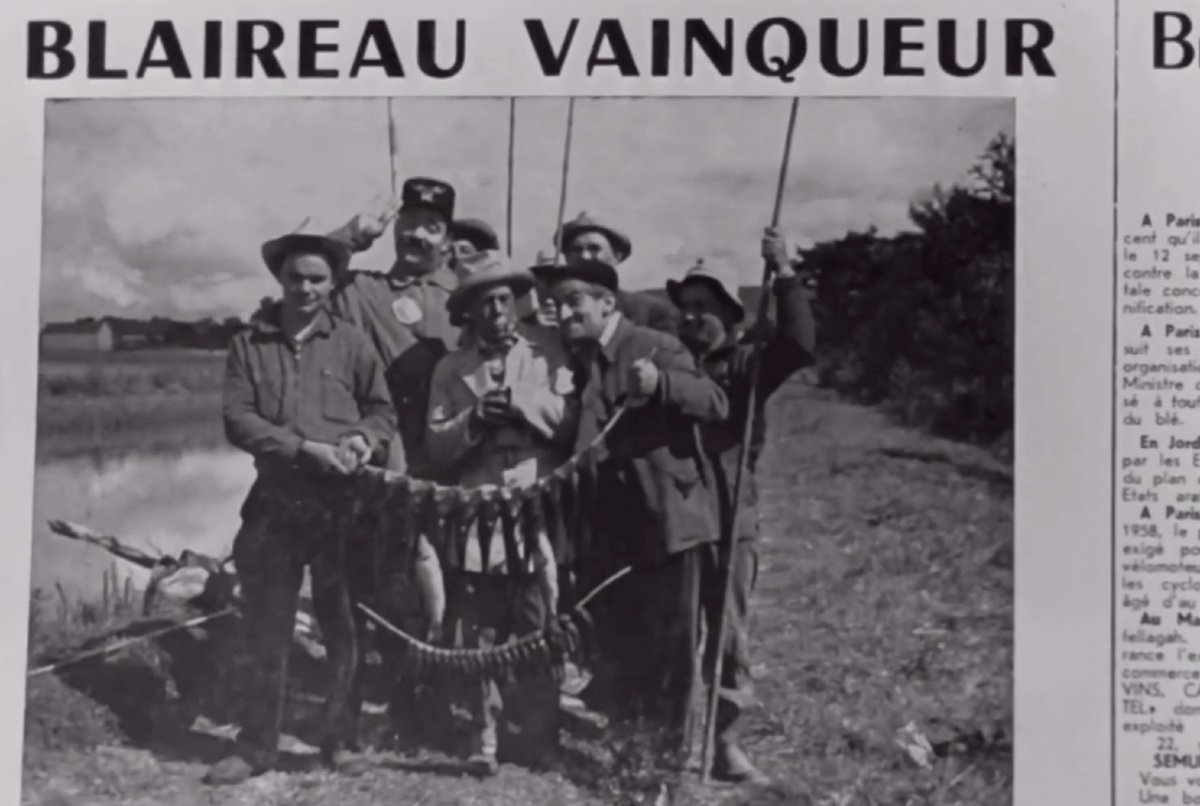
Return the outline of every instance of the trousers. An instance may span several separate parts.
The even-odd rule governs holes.
[[[527,755],[534,758],[557,746],[558,687],[549,668],[523,674],[519,680],[512,674],[470,682],[462,695],[472,720],[471,753],[496,756],[500,743],[501,727],[508,726],[517,739],[515,756]],[[447,625],[458,646],[471,649],[497,646],[546,627],[550,610],[536,576],[530,575],[510,578],[505,574],[476,574],[455,571],[448,578]]]
[[[254,492],[243,511],[243,523],[234,541],[233,554],[242,591],[244,638],[249,669],[246,705],[238,742],[240,752],[255,766],[266,767],[274,764],[283,721],[289,661],[304,569],[310,569],[314,610],[325,646],[330,670],[329,684],[321,725],[321,748],[334,751],[354,739],[361,694],[358,674],[362,620],[352,607],[352,585],[347,571],[346,544],[332,519],[321,517],[322,507],[305,508],[302,514],[284,504],[255,498]]]

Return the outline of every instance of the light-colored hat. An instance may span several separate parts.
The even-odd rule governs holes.
[[[735,311],[737,323],[745,319],[745,308],[736,293],[738,287],[735,276],[728,269],[715,267],[707,264],[702,257],[685,274],[681,280],[668,280],[666,287],[667,293],[676,307],[680,307],[679,294],[686,284],[700,282],[708,285]]]
[[[599,232],[607,238],[618,258],[618,262],[622,262],[630,256],[632,252],[631,240],[625,234],[613,227],[591,216],[586,212],[582,212],[573,219],[564,223],[561,230],[563,248],[579,235],[590,231]]]
[[[532,289],[535,283],[533,275],[526,269],[514,268],[502,253],[495,251],[487,251],[475,255],[463,262],[465,275],[449,297],[446,304],[452,326],[461,326],[464,322],[465,308],[474,296],[484,290],[500,285],[508,285],[516,296],[520,296]]]
[[[348,269],[351,258],[350,248],[342,242],[324,235],[309,233],[294,232],[265,242],[261,248],[261,254],[268,268],[274,276],[278,277],[284,260],[289,254],[302,253],[318,254],[325,258],[329,264],[335,279]]]

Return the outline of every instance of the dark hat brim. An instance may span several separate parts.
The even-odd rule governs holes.
[[[612,246],[620,261],[627,259],[632,253],[632,244],[630,239],[622,233],[601,223],[592,221],[564,223],[562,230],[562,243],[564,248],[578,236],[587,232],[597,232],[605,236]]]
[[[455,240],[464,239],[470,241],[479,251],[496,250],[500,248],[498,235],[489,225],[482,221],[473,219],[454,220],[450,226],[450,237]]]
[[[735,322],[742,322],[745,318],[745,310],[743,304],[729,293],[720,282],[711,277],[700,275],[685,278],[681,280],[668,280],[666,286],[667,295],[676,308],[681,308],[679,296],[683,288],[689,284],[702,283],[710,288],[735,314]]]
[[[265,242],[261,248],[262,257],[269,271],[278,279],[285,258],[292,254],[317,254],[326,259],[330,266],[334,277],[338,277],[348,271],[352,253],[348,246],[337,240],[323,235],[303,233],[292,233]]]
[[[619,278],[616,269],[608,264],[597,261],[583,261],[561,265],[543,265],[534,267],[530,270],[540,283],[547,287],[567,279],[576,279],[606,288],[614,292],[619,291]]]

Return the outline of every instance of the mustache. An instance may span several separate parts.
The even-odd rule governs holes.
[[[418,249],[424,251],[431,251],[437,248],[436,244],[432,241],[421,237],[417,235],[404,235],[396,239],[396,245],[403,248]]]

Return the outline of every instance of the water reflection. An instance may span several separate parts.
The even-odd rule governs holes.
[[[91,597],[101,592],[103,571],[116,559],[99,548],[78,543],[51,533],[45,523],[52,518],[77,522],[150,552],[177,553],[185,547],[214,555],[227,555],[239,523],[238,510],[255,474],[249,455],[227,449],[186,451],[172,454],[137,454],[40,462],[35,472],[32,560],[32,586],[52,590],[58,582],[73,596]],[[146,572],[119,560],[118,575],[132,577],[137,585],[145,582]]]

